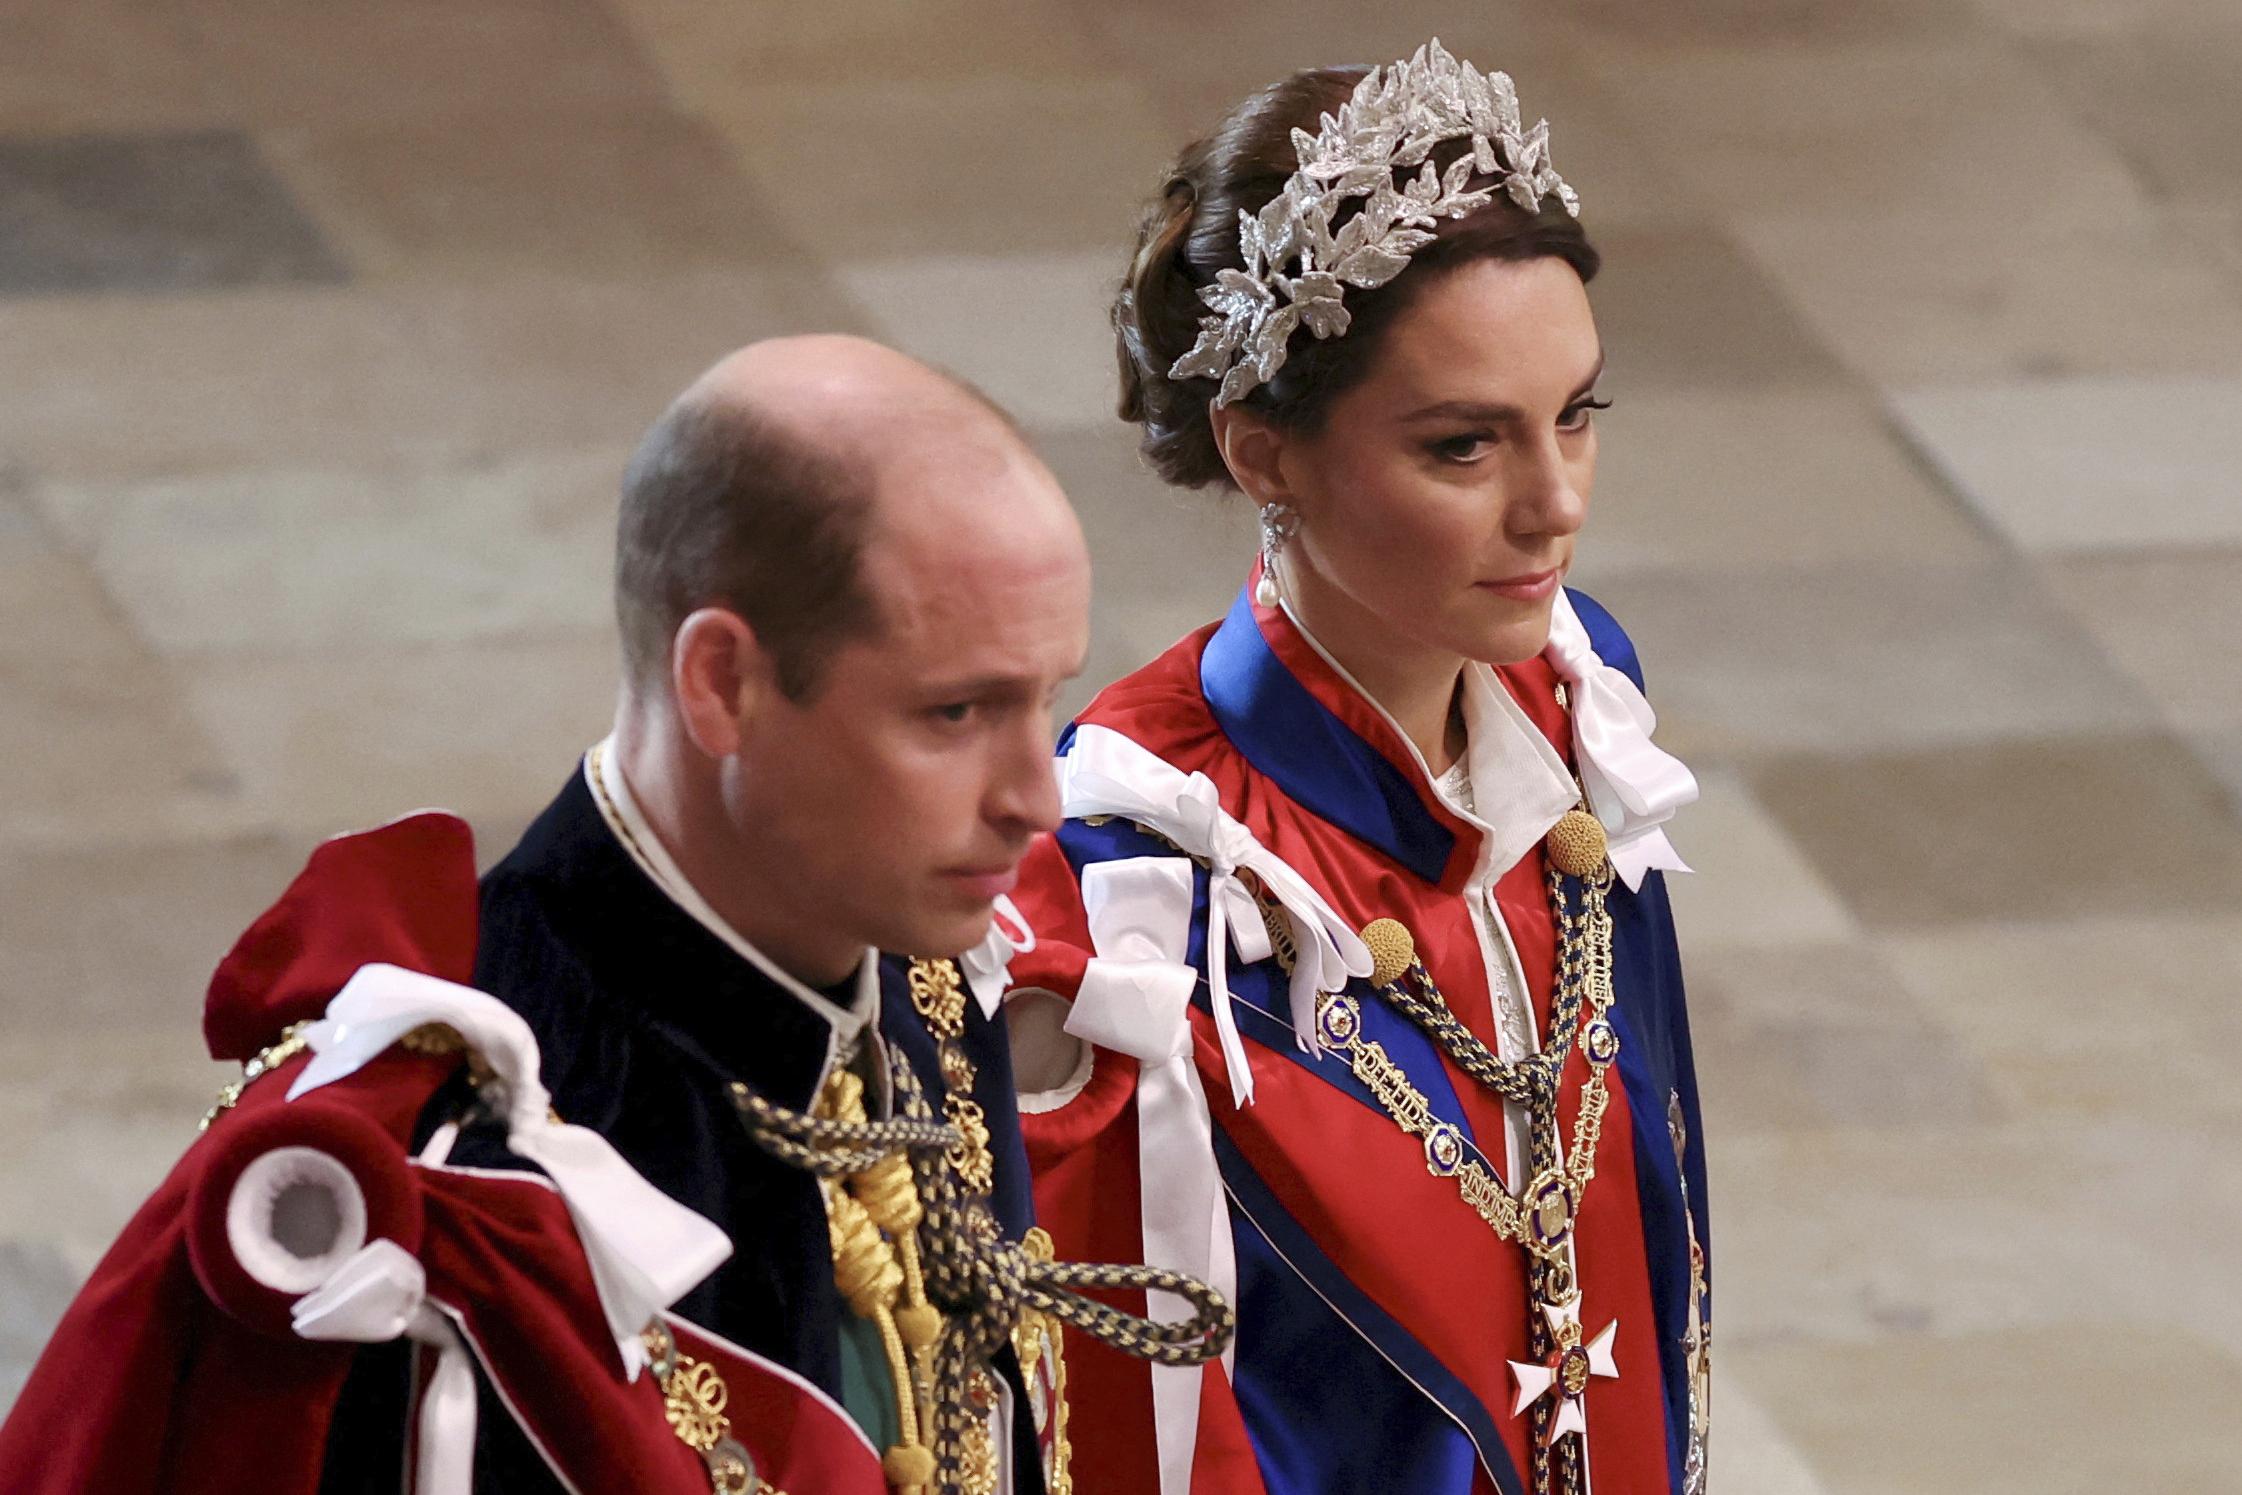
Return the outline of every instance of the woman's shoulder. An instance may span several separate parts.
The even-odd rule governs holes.
[[[1059,753],[1064,757],[1083,728],[1101,728],[1119,734],[1182,772],[1214,772],[1230,749],[1207,704],[1200,680],[1200,659],[1216,625],[1208,624],[1183,637],[1155,658],[1101,689],[1071,724],[1060,740]]]

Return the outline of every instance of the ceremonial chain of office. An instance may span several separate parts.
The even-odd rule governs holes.
[[[954,962],[922,959],[910,968],[910,995],[939,1046],[942,1089],[940,1120],[915,1070],[894,1046],[888,1050],[887,1070],[895,1099],[893,1120],[868,1119],[861,1080],[850,1070],[836,1070],[808,1115],[779,1107],[735,1082],[730,1091],[752,1137],[776,1157],[818,1175],[826,1197],[838,1284],[853,1311],[877,1325],[897,1387],[900,1439],[885,1455],[887,1477],[900,1491],[984,1495],[998,1489],[997,1452],[988,1427],[999,1389],[991,1357],[1009,1343],[1029,1379],[1038,1434],[1048,1432],[1059,1449],[1053,1495],[1066,1493],[1064,1371],[1058,1352],[1060,1324],[1069,1324],[1123,1353],[1164,1365],[1195,1365],[1220,1355],[1234,1332],[1234,1311],[1220,1295],[1191,1278],[1156,1267],[1054,1262],[1048,1235],[1036,1228],[1017,1244],[1004,1239],[988,1201],[994,1166],[981,1107],[970,1097],[976,1069],[961,1047],[967,993]],[[1172,1292],[1192,1305],[1192,1316],[1174,1324],[1139,1318],[1083,1297],[1084,1289]],[[1047,1394],[1036,1382],[1047,1349],[1054,1374]]]

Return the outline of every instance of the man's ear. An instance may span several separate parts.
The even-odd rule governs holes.
[[[711,758],[728,758],[740,750],[752,718],[774,698],[777,688],[776,671],[750,625],[733,610],[709,606],[691,613],[679,624],[671,645],[671,685],[683,728],[695,747]]]
[[[1286,436],[1263,415],[1239,404],[1210,410],[1210,427],[1219,452],[1239,488],[1257,506],[1295,503],[1295,495],[1284,471]]]

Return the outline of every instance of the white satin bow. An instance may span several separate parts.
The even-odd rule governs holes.
[[[1249,870],[1285,914],[1296,952],[1289,988],[1290,1017],[1300,1048],[1317,1054],[1315,1003],[1319,993],[1341,990],[1349,978],[1369,975],[1373,961],[1359,936],[1310,885],[1221,808],[1216,787],[1202,774],[1186,775],[1129,738],[1106,727],[1078,727],[1068,753],[1057,761],[1065,817],[1122,816],[1164,837],[1188,855],[1205,860],[1209,870],[1206,958],[1210,1003],[1236,1106],[1249,1104],[1255,1088],[1226,985],[1231,948],[1250,965],[1272,952],[1258,906],[1237,875]]]
[[[1037,939],[1031,926],[1009,895],[999,895],[994,901],[990,929],[979,944],[959,957],[960,969],[984,1016],[993,1019],[1000,1008],[1009,980],[1009,963],[1014,955],[1034,951]]]
[[[537,1045],[525,1020],[493,996],[449,981],[383,963],[361,967],[305,1036],[315,1055],[289,1088],[287,1101],[349,1076],[414,1029],[437,1022],[453,1028],[488,1065],[504,1099],[510,1149],[542,1170],[560,1193],[576,1226],[624,1372],[633,1380],[645,1361],[639,1335],[648,1322],[712,1272],[731,1252],[731,1242],[717,1226],[671,1199],[642,1177],[597,1132],[551,1120],[549,1095],[539,1080]]]
[[[1677,810],[1699,798],[1698,783],[1685,765],[1650,741],[1657,719],[1645,696],[1621,670],[1600,660],[1567,594],[1560,588],[1553,608],[1551,632],[1545,655],[1571,690],[1575,761],[1591,810],[1605,827],[1613,869],[1631,890],[1638,890],[1648,870],[1690,871],[1661,829]]]

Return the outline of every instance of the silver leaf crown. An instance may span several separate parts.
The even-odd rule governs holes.
[[[1485,74],[1453,56],[1435,38],[1406,60],[1370,71],[1335,115],[1325,113],[1317,135],[1292,130],[1299,168],[1259,214],[1238,213],[1244,270],[1225,269],[1198,294],[1213,314],[1201,319],[1199,340],[1169,370],[1170,376],[1220,378],[1215,405],[1225,407],[1274,377],[1286,362],[1288,339],[1303,324],[1320,340],[1344,334],[1352,320],[1343,302],[1343,288],[1375,289],[1401,273],[1413,252],[1432,242],[1438,219],[1458,219],[1492,202],[1498,188],[1529,214],[1552,194],[1577,218],[1580,199],[1550,166],[1547,120],[1525,130],[1512,80],[1502,71]],[[1440,173],[1430,158],[1437,146],[1467,138],[1473,147]],[[1341,208],[1358,197],[1363,205],[1336,233],[1331,225]],[[1475,175],[1499,179],[1467,191]]]

